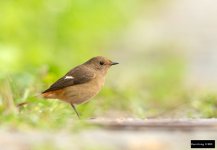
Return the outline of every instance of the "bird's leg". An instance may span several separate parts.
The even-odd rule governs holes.
[[[76,113],[79,119],[80,119],[80,116],[76,109],[76,108],[71,102],[71,105],[73,109]]]

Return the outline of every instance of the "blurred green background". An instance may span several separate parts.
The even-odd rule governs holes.
[[[46,100],[34,97],[39,93],[45,89],[70,69],[94,56],[102,55],[120,63],[120,65],[114,67],[109,71],[105,86],[98,96],[88,103],[78,106],[78,110],[81,114],[83,118],[120,118],[124,117],[147,118],[164,118],[162,117],[182,118],[215,117],[217,113],[216,109],[217,105],[216,96],[215,92],[190,83],[189,70],[192,57],[197,55],[188,53],[186,41],[175,38],[180,37],[183,39],[190,36],[183,34],[182,30],[189,29],[191,25],[187,25],[178,32],[174,32],[178,28],[175,23],[181,20],[180,13],[176,15],[171,12],[180,12],[178,8],[174,7],[170,8],[173,1],[125,0],[60,0],[30,0],[9,0],[5,1],[0,1],[0,76],[0,105],[1,123],[6,126],[9,124],[13,126],[28,127],[56,128],[64,126],[72,119],[78,119],[68,104],[55,100]],[[17,110],[16,104],[28,101],[32,103]],[[197,40],[196,44],[202,43]]]

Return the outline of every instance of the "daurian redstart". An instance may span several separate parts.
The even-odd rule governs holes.
[[[80,104],[84,102],[86,102],[97,94],[101,89],[104,84],[105,80],[105,77],[108,70],[112,65],[114,65],[118,64],[117,62],[113,62],[110,60],[106,58],[101,56],[97,56],[97,57],[92,58],[86,62],[74,68],[67,73],[62,77],[59,79],[46,90],[42,92],[42,96],[45,98],[58,99],[69,103],[72,107],[76,113],[79,118],[79,115],[75,107],[76,104]]]

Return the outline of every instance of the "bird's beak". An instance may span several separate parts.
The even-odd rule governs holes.
[[[111,65],[116,65],[120,63],[117,62],[112,62]]]

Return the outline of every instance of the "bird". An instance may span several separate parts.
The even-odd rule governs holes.
[[[90,59],[82,64],[75,67],[68,72],[62,77],[60,78],[55,82],[47,89],[41,93],[42,97],[46,99],[58,99],[65,102],[69,103],[72,107],[79,119],[81,117],[76,109],[76,105],[84,103],[88,101],[99,93],[103,86],[105,81],[105,77],[107,73],[107,72],[111,66],[119,64],[119,63],[111,61],[111,60],[105,57],[101,56],[97,56]]]

